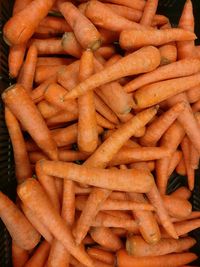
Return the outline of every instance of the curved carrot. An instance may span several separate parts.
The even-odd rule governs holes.
[[[59,5],[59,9],[73,30],[76,37],[78,41],[84,49],[91,48],[89,49],[95,50],[99,48],[101,44],[100,34],[99,33],[95,27],[72,3],[68,2],[64,2]]]
[[[10,47],[9,52],[8,61],[9,71],[9,75],[14,78],[16,78],[18,76],[20,69],[22,66],[26,50],[26,42],[25,44],[15,45]]]
[[[161,64],[159,65],[164,65],[174,62],[176,62],[177,58],[177,49],[175,45],[171,44],[167,44],[165,45],[164,45],[160,47],[159,46],[159,50],[161,55]]]
[[[25,141],[19,124],[17,120],[11,111],[7,108],[5,108],[5,119],[9,134],[9,135],[11,139],[13,150],[15,162],[15,173],[18,183],[20,183],[27,178],[32,176],[32,171],[28,155],[26,148]]]
[[[53,6],[54,0],[44,0],[46,1],[36,0],[38,1],[33,1],[28,4],[25,8],[16,14],[11,18],[8,21],[5,25],[3,30],[4,36],[4,38],[8,44],[12,45],[25,43],[32,35],[42,19],[48,14],[48,12],[51,8]]]
[[[40,240],[40,235],[33,227],[23,214],[11,200],[5,195],[1,192],[0,193],[0,217],[6,226],[14,242],[20,247],[26,250],[28,250],[33,248],[37,245]]]
[[[28,251],[23,249],[16,244],[16,243],[12,241],[12,261],[13,267],[23,267],[28,260],[29,259],[29,255]]]
[[[106,263],[109,264],[114,264],[115,260],[115,258],[113,254],[112,253],[99,248],[94,248],[96,247],[92,248],[92,247],[87,249],[88,254],[93,258]]]
[[[158,4],[158,0],[147,0],[144,8],[142,16],[140,20],[140,24],[143,25],[150,26],[152,24],[153,20],[154,17],[157,9]]]
[[[65,32],[63,36],[62,35],[62,40],[61,42],[63,49],[66,53],[75,57],[80,58],[82,53],[82,48],[78,42],[73,32]]]
[[[23,127],[27,130],[32,137],[40,148],[52,159],[56,160],[58,156],[57,153],[57,148],[55,143],[51,136],[49,131],[43,119],[30,97],[22,86],[17,84],[10,87],[2,94],[2,98],[4,102],[9,108],[21,123]]]

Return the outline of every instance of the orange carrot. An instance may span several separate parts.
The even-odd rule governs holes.
[[[178,235],[181,236],[182,236],[200,227],[200,219],[196,219],[192,220],[186,220],[182,222],[178,222],[174,223],[174,225],[176,229]]]
[[[159,65],[164,65],[174,62],[176,62],[177,58],[177,49],[175,45],[171,44],[168,44],[161,46],[159,49],[161,56],[161,64]]]
[[[50,132],[36,107],[32,101],[30,97],[22,86],[17,84],[10,87],[2,94],[2,98],[4,102],[8,107],[11,111],[21,123],[23,127],[27,130],[38,145],[50,158],[56,160],[58,158],[56,145],[51,136],[50,137]]]
[[[121,32],[119,41],[122,48],[127,50],[134,49],[132,48],[137,49],[144,46],[152,45],[157,46],[165,44],[174,41],[191,41],[196,39],[196,35],[193,33],[189,31],[181,29],[173,28],[171,29],[166,29],[162,30],[152,29],[148,30],[148,29],[144,30],[132,29],[125,29]]]
[[[77,139],[79,150],[85,152],[91,153],[97,148],[98,138],[97,125],[97,121],[96,117],[95,110],[94,96],[92,91],[78,98],[78,113],[79,111],[78,120],[78,137]],[[80,82],[83,81],[92,75],[94,71],[94,58],[93,54],[91,50],[86,50],[88,51],[84,51],[81,57],[79,69],[79,78]],[[87,124],[87,129],[86,127]]]
[[[62,46],[61,38],[50,38],[46,39],[31,39],[31,40],[30,44],[35,46],[37,48],[38,54],[38,55],[42,55],[59,54],[65,54],[65,53]]]
[[[22,10],[9,19],[5,25],[3,30],[4,38],[9,45],[20,44],[25,43],[32,35],[42,19],[46,16],[53,5],[55,1],[51,0],[46,0],[41,2],[41,0],[36,0],[38,1],[33,1],[31,2]]]
[[[111,57],[116,53],[115,47],[112,45],[106,45],[108,46],[103,46],[98,49],[98,53],[105,59],[107,60]]]
[[[155,70],[139,76],[134,79],[125,85],[124,88],[126,92],[131,92],[136,90],[143,86],[156,82],[168,79],[172,79],[172,78],[188,76],[196,73],[199,72],[200,66],[200,61],[196,59],[185,59],[163,66],[159,67]]]
[[[6,226],[13,240],[17,245],[23,249],[28,250],[33,248],[37,245],[40,240],[40,236],[39,234],[33,227],[18,208],[17,207],[8,197],[1,192],[0,193],[0,217]]]
[[[186,168],[185,163],[183,157],[179,163],[176,168],[176,172],[180,175],[185,176],[186,174]]]
[[[99,33],[95,27],[73,4],[68,2],[64,2],[59,5],[59,9],[72,29],[73,29],[75,35],[78,41],[84,49],[91,48],[89,49],[95,50],[99,48],[101,44],[100,34]]]
[[[15,162],[15,173],[17,180],[18,183],[20,183],[27,178],[32,176],[32,171],[25,143],[23,135],[19,124],[17,120],[11,111],[7,108],[5,108],[5,116],[6,124],[8,129],[9,135],[11,139],[13,150]]]
[[[195,112],[200,111],[200,100],[199,100],[193,104],[192,107],[192,111]]]
[[[12,243],[12,261],[13,267],[23,267],[28,260],[29,259],[29,255],[28,251],[23,249],[17,245],[13,240]]]
[[[115,260],[115,259],[114,255],[110,252],[106,251],[105,250],[93,247],[87,249],[88,254],[93,258],[106,263],[109,264],[114,264]]]
[[[162,15],[160,15],[156,14],[154,17],[152,24],[152,26],[159,26],[164,25],[162,26],[167,25],[169,24],[169,20],[166,16]]]
[[[177,118],[184,109],[185,107],[185,103],[183,102],[179,102],[173,106],[167,111],[151,123],[149,127],[148,127],[144,136],[140,139],[140,143],[145,146],[155,146],[156,144],[169,127]]]
[[[190,158],[189,156],[190,160],[190,162],[191,168],[195,170],[198,169],[199,163],[199,154],[197,150],[196,149],[193,144],[192,145],[190,141],[189,144]]]
[[[11,47],[10,46],[8,60],[9,70],[9,74],[12,78],[16,78],[18,75],[21,67],[23,63],[25,53],[26,49],[26,44],[22,44],[18,45],[15,45]]]
[[[59,125],[63,123],[63,124],[69,122],[74,121],[78,118],[78,114],[73,113],[64,111],[64,110],[61,111],[51,117],[46,119],[46,123],[48,127],[51,127]]]
[[[31,0],[16,0],[14,3],[13,9],[12,13],[13,15],[16,14],[22,10],[31,2],[33,1]]]
[[[36,68],[35,74],[35,78],[34,80],[36,84],[41,84],[46,82],[51,79],[53,84],[53,81],[56,82],[56,77],[58,73],[62,67],[62,65],[48,66],[50,65],[41,65]],[[55,77],[54,79],[52,78]]]
[[[112,3],[126,6],[130,7],[134,9],[141,10],[141,11],[143,10],[145,5],[145,1],[141,0],[132,1],[130,0],[105,0],[108,2]]]
[[[150,26],[152,24],[153,20],[154,17],[157,9],[158,4],[158,0],[147,0],[144,8],[143,12],[140,22],[141,26],[142,25]]]
[[[131,21],[121,16],[116,13],[105,4],[100,2],[96,0],[88,2],[88,3],[85,10],[85,15],[97,26],[99,26],[105,29],[115,31],[121,32],[122,30],[129,29],[136,29],[136,30],[140,29],[145,29],[145,27],[133,21]]]
[[[53,16],[48,16],[46,17],[41,21],[39,25],[41,26],[48,27],[52,29],[56,30],[62,33],[71,31],[71,27],[69,25],[66,21],[65,19]]]
[[[82,48],[78,42],[73,32],[65,32],[63,36],[62,37],[62,44],[61,42],[64,51],[68,54],[78,58],[80,58],[82,53]]]
[[[122,247],[123,245],[123,244],[119,237],[112,232],[112,230],[106,227],[92,227],[90,231],[90,234],[94,241],[101,245],[103,248],[107,248],[112,251],[116,251]]]
[[[50,231],[54,236],[57,239],[62,243],[67,250],[81,262],[88,266],[88,267],[93,266],[91,259],[88,256],[81,248],[76,246],[71,233],[69,227],[59,215],[59,214],[53,206],[49,200],[45,192],[40,185],[36,180],[30,178],[25,182],[19,186],[17,191],[19,196],[23,203],[29,207],[44,224]]]
[[[160,61],[160,55],[155,47],[146,47],[128,55],[121,59],[113,65],[105,68],[101,71],[93,75],[89,78],[77,86],[63,98],[65,100],[72,98],[75,98],[81,95],[90,90],[92,90],[104,84],[120,78],[126,76],[138,74],[143,72],[148,72],[154,69],[159,65]],[[123,67],[126,66],[126,68]]]
[[[56,107],[57,106],[52,105],[45,100],[43,100],[38,103],[37,107],[40,113],[44,119],[47,119],[53,116],[58,114],[61,111],[60,108]]]
[[[172,155],[169,165],[168,170],[168,177],[171,176],[171,175],[174,171],[177,166],[181,160],[182,158],[182,152],[178,150],[176,150]]]
[[[189,199],[191,196],[191,192],[188,188],[181,186],[183,187],[181,187],[177,189],[173,193],[169,194],[174,197],[177,197],[185,199]]]
[[[192,88],[186,92],[188,100],[189,103],[193,103],[199,100],[200,98],[200,88],[198,84],[197,86],[196,86]]]
[[[70,58],[56,57],[38,57],[37,63],[37,67],[43,65],[41,66],[46,65],[50,66],[61,65],[68,65],[74,62],[74,59]]]
[[[98,30],[101,36],[102,44],[104,45],[113,43],[113,42],[118,40],[119,36],[119,33],[114,31],[107,30],[103,28],[98,28]]]
[[[114,54],[111,58],[106,61],[105,66],[110,66],[117,62],[118,60],[122,58],[122,56],[118,54]]]
[[[157,267],[167,267],[172,266],[174,267],[189,263],[197,259],[197,256],[193,253],[179,253],[169,254],[161,256],[136,257],[130,256],[126,253],[126,251],[125,250],[121,250],[117,253],[117,257],[118,267],[130,267],[134,266],[141,267],[148,267],[152,266]]]

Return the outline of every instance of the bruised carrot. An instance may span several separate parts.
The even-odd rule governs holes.
[[[16,244],[16,243],[12,241],[12,261],[13,267],[23,267],[28,260],[29,258],[29,254],[27,250],[23,249]]]
[[[82,53],[82,48],[78,42],[73,32],[65,32],[63,36],[62,37],[62,44],[61,42],[64,51],[68,54],[73,56],[77,58],[80,58]]]
[[[37,107],[40,113],[44,119],[47,119],[53,116],[58,114],[61,111],[60,108],[57,107],[49,103],[45,100],[43,100],[38,103]]]
[[[173,154],[170,161],[168,169],[168,177],[171,176],[171,175],[174,171],[177,166],[181,160],[182,158],[182,152],[178,150],[176,150]]]
[[[196,39],[196,35],[194,33],[182,29],[173,28],[171,29],[158,30],[156,29],[147,30],[149,29],[144,30],[140,30],[130,29],[124,30],[121,32],[119,41],[122,48],[127,50],[132,49],[137,49],[144,46],[152,45],[157,46],[165,44],[174,41],[191,41]]]
[[[153,18],[155,15],[157,8],[158,4],[158,0],[147,0],[144,8],[142,16],[140,22],[141,25],[145,25],[148,26],[152,25],[153,19]]]
[[[185,199],[189,199],[191,196],[191,191],[186,187],[183,186],[177,189],[173,193],[169,194],[174,197],[177,197]]]
[[[21,44],[26,42],[32,35],[42,19],[46,16],[53,5],[55,1],[51,0],[46,0],[41,2],[41,0],[37,0],[39,1],[33,1],[28,4],[25,8],[16,14],[11,18],[8,21],[5,25],[3,30],[4,38],[9,45]]]
[[[2,98],[4,102],[13,113],[16,117],[21,123],[23,127],[27,130],[38,145],[50,158],[56,160],[58,156],[57,153],[57,148],[55,143],[51,136],[49,131],[43,119],[30,97],[22,86],[17,84],[10,87],[2,94]]]
[[[130,267],[136,265],[134,266],[141,267],[148,267],[152,266],[157,267],[167,267],[172,266],[174,267],[189,263],[197,259],[197,256],[193,253],[179,253],[169,254],[161,256],[157,256],[137,257],[129,256],[126,252],[125,250],[122,250],[118,251],[117,256],[118,267]]]
[[[49,200],[45,192],[40,185],[36,180],[30,178],[24,183],[19,186],[17,190],[19,196],[23,203],[28,206],[53,234],[55,238],[59,240],[70,253],[87,266],[93,266],[91,259],[88,256],[81,248],[76,246],[71,233],[69,227],[60,216]]]
[[[179,163],[176,168],[176,172],[180,175],[185,176],[186,174],[186,168],[185,163],[183,157]]]
[[[25,142],[19,123],[11,111],[7,108],[5,108],[5,119],[9,134],[9,135],[11,139],[13,150],[15,162],[15,173],[18,183],[20,183],[27,178],[32,176],[32,171],[28,155],[26,148]]]
[[[122,242],[119,237],[112,232],[112,230],[106,227],[92,227],[90,231],[90,234],[93,239],[94,240],[104,248],[104,247],[109,249],[112,251],[116,251],[122,247],[123,246]]]
[[[15,45],[10,47],[9,52],[8,60],[9,70],[9,75],[14,78],[16,78],[18,75],[21,67],[23,63],[24,58],[26,49],[26,44],[21,44],[19,45]]]
[[[84,49],[91,48],[89,49],[95,50],[99,48],[101,44],[100,34],[99,33],[95,27],[72,3],[68,2],[64,2],[59,5],[59,9],[72,29],[73,29],[75,35],[78,41]]]
[[[176,62],[177,58],[177,49],[175,45],[171,44],[167,44],[165,45],[164,45],[160,47],[159,46],[159,50],[161,55],[161,64],[159,65],[164,65],[174,62]]]
[[[33,248],[37,245],[40,240],[40,235],[33,227],[18,208],[17,207],[8,197],[1,192],[0,193],[0,217],[6,226],[14,242],[20,247],[26,250],[28,250]]]
[[[37,48],[38,54],[38,55],[42,55],[59,54],[65,54],[65,53],[62,46],[61,38],[49,38],[47,39],[31,39],[31,45],[33,45]]]
[[[164,255],[172,253],[176,253],[188,250],[190,248],[195,245],[196,242],[194,238],[189,237],[185,237],[178,240],[171,239],[167,238],[166,239],[162,239],[156,244],[151,245],[147,243],[139,236],[129,236],[126,242],[126,247],[128,254],[136,257],[157,256]]]
[[[72,63],[73,63],[74,59],[70,58],[56,57],[38,57],[37,63],[37,67],[40,66],[46,65],[50,66],[61,65],[68,65]]]
[[[115,260],[115,258],[113,254],[112,253],[99,248],[94,248],[96,247],[92,248],[92,247],[87,249],[88,254],[93,258],[106,263],[109,264],[114,264]]]
[[[47,84],[47,80],[52,80],[52,84],[54,80],[54,82],[56,82],[56,78],[57,74],[62,67],[62,65],[49,66],[47,65],[42,65],[37,67],[36,68],[35,74],[35,78],[34,80],[36,84],[41,84],[46,82]],[[55,79],[52,78],[55,77]]]

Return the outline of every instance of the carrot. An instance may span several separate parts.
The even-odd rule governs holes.
[[[82,53],[82,48],[78,42],[73,32],[65,32],[63,36],[62,37],[62,44],[61,42],[64,51],[68,54],[77,58],[80,58]]]
[[[44,119],[47,119],[53,116],[58,114],[61,111],[60,108],[56,107],[53,105],[49,103],[45,100],[43,100],[38,103],[37,108],[40,113]]]
[[[63,65],[68,65],[74,62],[74,59],[73,58],[53,57],[38,57],[37,62],[37,67],[40,66],[46,65],[50,66]]]
[[[107,30],[103,28],[100,28],[99,26],[98,30],[101,36],[102,45],[110,44],[118,40],[119,36],[119,33],[114,31]]]
[[[145,5],[145,1],[141,0],[132,1],[130,0],[106,0],[106,2],[108,2],[121,5],[127,6],[131,8],[143,11]]]
[[[98,53],[105,59],[107,60],[114,55],[115,55],[116,51],[114,46],[112,45],[106,45],[108,46],[103,46],[98,49]]]
[[[64,124],[65,123],[77,120],[78,116],[79,115],[74,113],[68,112],[67,112],[63,110],[64,111],[61,111],[51,117],[46,119],[46,123],[48,127],[52,127]]]
[[[81,248],[76,246],[71,233],[69,227],[60,216],[49,200],[45,192],[40,185],[36,180],[30,178],[25,182],[18,187],[17,192],[19,196],[23,203],[29,207],[51,232],[57,240],[59,240],[70,253],[87,266],[93,266],[91,260],[85,252]]]
[[[51,79],[52,81],[53,82],[51,83],[56,82],[56,78],[57,74],[62,67],[62,65],[48,66],[50,65],[42,65],[37,67],[36,68],[35,74],[35,78],[34,80],[36,84],[41,84],[46,82]]]
[[[12,241],[12,261],[13,267],[23,267],[28,260],[29,259],[29,255],[28,251],[23,249],[16,244],[14,243],[16,242]]]
[[[196,35],[194,33],[181,29],[174,28],[170,29],[159,30],[155,29],[147,30],[129,29],[125,30],[125,29],[121,32],[119,41],[122,48],[127,50],[140,48],[144,46],[152,45],[157,46],[165,44],[174,41],[191,41],[196,39]]]
[[[152,26],[168,25],[169,24],[169,20],[166,16],[162,15],[160,15],[156,14],[154,17],[152,24]]]
[[[15,164],[15,173],[17,180],[18,183],[20,183],[28,177],[32,177],[32,171],[30,163],[28,156],[24,139],[20,126],[17,120],[11,111],[7,108],[5,108],[5,117],[6,123],[11,140],[14,154]]]
[[[49,230],[45,227],[43,223],[41,223],[34,213],[33,213],[31,209],[21,203],[21,205],[20,205],[24,214],[26,217],[34,227],[41,235],[47,242],[51,243],[51,242],[53,239],[53,237]]]
[[[185,3],[180,19],[178,24],[179,28],[184,29],[190,31],[194,33],[194,23],[193,6],[191,0],[187,0]],[[189,58],[193,56],[194,46],[195,46],[194,41],[186,41],[182,42],[177,42],[178,58],[182,58],[185,57]]]
[[[192,88],[186,92],[188,100],[189,103],[193,103],[199,100],[200,98],[200,89],[199,85],[197,86],[196,86]]]
[[[158,0],[147,0],[144,8],[142,16],[140,20],[140,24],[142,25],[149,26],[152,24],[153,20],[154,17],[157,9],[158,4]]]
[[[118,54],[114,54],[111,58],[106,61],[105,66],[110,66],[117,62],[118,60],[122,58],[122,56]]]
[[[172,267],[181,266],[181,265],[189,263],[197,259],[197,256],[193,253],[179,253],[169,254],[161,256],[136,257],[130,256],[126,253],[126,251],[125,250],[121,250],[117,253],[117,257],[118,267],[132,267],[130,266],[144,267],[142,266],[148,267],[152,266],[157,267]]]
[[[38,243],[40,239],[40,235],[39,234],[33,227],[18,208],[17,207],[8,197],[1,192],[0,193],[0,217],[6,226],[13,240],[17,245],[23,249],[28,250],[34,248]]]
[[[177,118],[179,116],[186,106],[184,102],[179,102],[173,106],[167,111],[151,123],[149,127],[148,127],[144,136],[140,139],[140,143],[145,146],[155,146],[156,144],[169,127]]]
[[[9,70],[9,74],[12,78],[16,78],[18,75],[21,67],[23,63],[24,57],[26,50],[26,42],[25,44],[15,45],[11,47],[10,46],[8,60]]]
[[[176,168],[176,172],[180,175],[185,176],[186,174],[186,168],[185,163],[183,157],[179,163]]]
[[[116,154],[115,155],[109,163],[109,166],[113,166],[123,164],[129,164],[135,162],[145,161],[154,160],[168,156],[172,155],[171,154],[169,150],[163,147],[146,147],[134,148],[130,148],[126,147],[128,148],[123,148]]]
[[[187,187],[181,186],[183,187],[180,187],[173,192],[174,193],[169,194],[174,197],[177,197],[185,199],[189,199],[191,196],[191,192]]]
[[[71,28],[64,18],[61,18],[53,16],[48,16],[46,17],[42,20],[41,21],[39,25],[41,26],[48,27],[52,29],[56,30],[62,33],[71,31]]]
[[[37,249],[32,256],[26,263],[24,266],[25,267],[35,267],[33,266],[43,267],[48,257],[49,252],[50,248],[50,244],[48,242],[44,241],[43,241]]]
[[[159,49],[161,56],[161,64],[159,65],[164,65],[174,62],[176,62],[177,58],[177,49],[175,45],[171,44],[168,44],[161,46]]]
[[[97,121],[95,112],[95,108],[94,97],[93,92],[90,92],[86,94],[85,95],[78,98],[78,110],[79,114],[78,119],[78,137],[77,139],[79,150],[85,152],[91,153],[97,148],[98,138],[97,125]],[[83,81],[92,75],[94,71],[94,58],[93,54],[91,50],[86,50],[88,51],[84,51],[81,57],[79,69],[79,78],[80,82]],[[87,129],[86,127],[87,124]]]
[[[88,3],[85,10],[85,14],[87,18],[91,20],[94,25],[99,26],[105,29],[120,32],[123,30],[128,29],[136,29],[136,30],[140,29],[145,29],[145,27],[133,21],[131,21],[121,16],[116,13],[105,4],[100,2],[96,0],[88,2]]]
[[[50,132],[36,107],[32,101],[30,97],[22,86],[17,84],[6,89],[2,95],[2,98],[4,102],[8,107],[11,111],[21,123],[23,127],[27,130],[32,137],[40,148],[52,159],[57,159],[57,150],[56,145],[51,136],[50,137]]]
[[[196,73],[199,72],[200,66],[200,61],[196,59],[183,59],[165,66],[161,66],[154,70],[154,71],[146,73],[137,77],[125,85],[124,88],[126,92],[131,92],[136,90],[143,86],[156,82],[164,80],[169,79],[180,77],[188,76]]]
[[[168,169],[168,177],[172,176],[171,175],[174,171],[177,166],[181,160],[182,158],[182,152],[178,150],[176,150],[173,154],[170,161]]]
[[[100,212],[99,213],[97,216],[96,221],[108,221],[108,223],[111,223],[107,220],[110,218],[111,218],[111,221],[115,222],[115,219],[118,218],[120,219],[118,220],[126,220],[126,223],[131,223],[131,226],[132,224],[134,228],[138,228],[136,227],[136,223],[133,224],[129,221],[133,219],[131,215],[128,211],[112,210],[105,210]],[[118,222],[117,224],[118,224],[122,222]],[[120,226],[117,228],[121,227],[123,226]],[[114,227],[116,227],[115,225]],[[116,218],[113,218],[114,217]],[[125,228],[125,225],[124,226]]]
[[[104,248],[107,248],[112,251],[115,251],[121,248],[122,248],[123,244],[119,237],[112,232],[112,230],[106,227],[92,227],[90,231],[90,234],[94,241],[99,244]]]
[[[192,220],[186,220],[182,222],[178,222],[174,223],[174,225],[176,229],[178,235],[181,236],[186,234],[200,227],[200,219],[196,219]]]
[[[199,154],[197,150],[196,149],[193,144],[192,145],[190,141],[189,146],[190,155],[189,159],[190,157],[190,162],[191,168],[195,170],[198,169],[199,163]]]
[[[193,74],[195,75],[168,80],[163,81],[144,86],[138,90],[136,92],[134,95],[134,99],[136,108],[144,108],[149,107],[174,96],[187,90],[194,86],[198,85],[200,81],[200,75],[198,74]],[[179,101],[181,101],[180,98]]]
[[[193,104],[192,107],[192,111],[195,112],[199,111],[200,109],[200,100],[199,100]]]
[[[30,47],[28,50],[26,58],[24,63],[23,66],[22,76],[20,82],[23,87],[29,92],[32,91],[34,78],[35,74],[37,59],[37,48],[33,45],[34,46],[30,46]]]
[[[106,251],[105,250],[93,247],[87,249],[87,253],[93,258],[108,264],[114,264],[115,260],[115,259],[114,255],[110,252]]]
[[[127,231],[126,229],[120,228],[112,228],[113,234],[114,232],[117,236],[122,237],[126,237]]]
[[[16,14],[25,8],[27,4],[28,5],[31,1],[32,3],[32,0],[16,0],[14,3],[14,4],[12,12],[13,15]]]
[[[73,29],[75,35],[78,41],[84,49],[91,48],[89,49],[95,50],[99,48],[101,44],[100,34],[99,33],[95,27],[73,4],[68,2],[64,2],[59,5],[59,9],[72,29]]]
[[[101,207],[101,210],[137,210],[148,210],[153,211],[154,209],[150,204],[146,203],[139,203],[131,201],[123,200],[117,200],[107,199]],[[76,209],[80,210],[84,210],[83,209],[87,200],[87,197],[85,196],[77,196],[76,199]]]
[[[33,1],[30,3],[22,10],[9,19],[5,25],[3,30],[4,38],[9,45],[13,45],[25,43],[32,35],[42,19],[45,17],[55,1],[51,0],[46,0],[41,2],[41,0],[36,0],[38,1]]]
[[[121,59],[113,65],[105,68],[105,69],[95,74],[80,84],[76,87],[64,97],[64,101],[70,98],[75,98],[83,94],[87,91],[98,87],[104,84],[120,78],[125,76],[137,74],[144,72],[148,72],[156,68],[160,62],[160,56],[157,49],[153,47],[145,47]],[[149,61],[147,63],[147,57]],[[126,66],[126,68],[123,67]]]
[[[37,48],[38,54],[38,55],[42,55],[59,54],[65,54],[65,53],[62,46],[61,38],[50,38],[46,39],[31,39],[31,40],[30,44],[35,46]]]

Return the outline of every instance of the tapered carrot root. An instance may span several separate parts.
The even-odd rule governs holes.
[[[186,168],[185,163],[183,157],[179,163],[176,168],[176,172],[180,175],[185,176],[186,174]]]
[[[168,44],[161,46],[159,49],[161,56],[161,64],[159,65],[164,65],[169,64],[173,62],[176,62],[177,58],[177,49],[175,45],[171,44]]]
[[[38,243],[40,240],[40,236],[39,234],[33,227],[18,208],[17,207],[7,196],[0,192],[0,217],[6,226],[14,242],[20,247],[27,250],[34,248]]]
[[[14,243],[16,242],[12,242],[12,261],[13,267],[23,267],[28,260],[29,259],[29,255],[28,251],[23,249],[16,244]]]
[[[144,8],[142,16],[140,22],[141,25],[145,25],[148,26],[152,25],[153,19],[155,15],[157,8],[158,4],[158,0],[147,0],[147,1]]]
[[[56,145],[52,138],[48,129],[43,119],[30,97],[22,86],[18,84],[8,88],[2,95],[2,98],[4,102],[13,113],[16,117],[21,123],[23,127],[27,130],[38,145],[50,158],[56,160],[58,158]],[[23,101],[23,105],[21,105],[22,103]]]
[[[75,57],[80,58],[82,53],[82,48],[78,42],[73,32],[65,32],[65,33],[62,38],[62,45],[63,49],[66,53]]]
[[[121,32],[119,41],[122,48],[127,50],[132,49],[137,49],[144,46],[152,45],[157,46],[165,44],[174,41],[180,41],[195,40],[197,36],[193,33],[185,30],[172,28],[174,29],[154,30],[134,30],[128,29]]]
[[[88,248],[87,251],[89,255],[93,258],[106,263],[109,264],[114,264],[115,260],[115,258],[113,254],[112,253],[99,248]]]
[[[160,256],[150,257],[152,256],[146,257],[136,257],[130,256],[124,251],[126,250],[120,250],[117,254],[117,258],[118,266],[121,267],[130,267],[134,266],[141,267],[148,267],[152,266],[157,267],[167,267],[172,266],[174,267],[189,263],[197,259],[197,256],[193,253],[177,253]]]
[[[174,171],[177,166],[181,160],[182,158],[182,152],[178,150],[173,153],[175,154],[173,154],[169,164],[168,171],[168,177],[171,176],[171,175]]]
[[[19,44],[21,45],[17,45],[10,47],[8,59],[9,71],[9,75],[14,78],[16,78],[18,76],[21,66],[22,66],[25,53],[26,49],[26,44]]]

